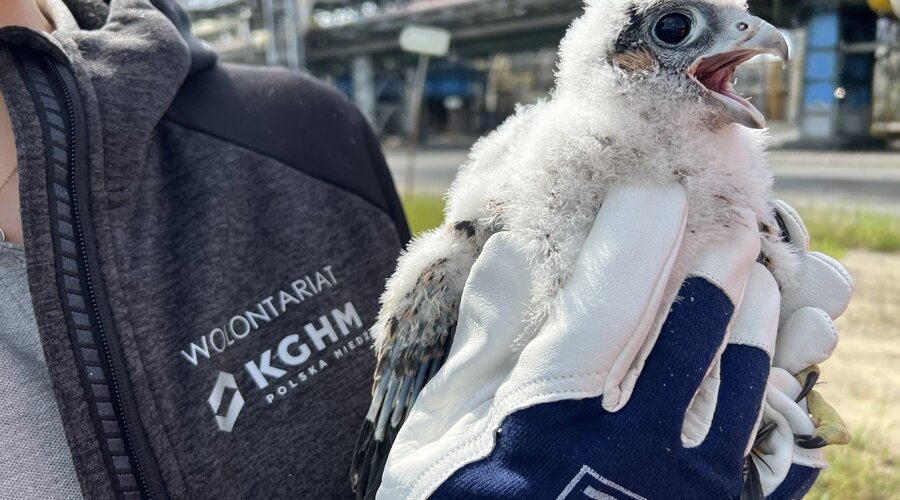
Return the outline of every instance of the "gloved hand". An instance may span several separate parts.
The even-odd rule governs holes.
[[[836,348],[838,337],[834,322],[847,308],[852,294],[853,282],[846,270],[838,263],[825,255],[809,252],[809,234],[802,220],[793,208],[780,200],[773,203],[782,239],[793,244],[800,257],[797,267],[772,270],[780,278],[783,298],[781,325],[764,410],[763,422],[750,460],[746,494],[747,498],[800,499],[809,491],[819,474],[828,465],[820,448],[830,444],[847,444],[850,439],[846,426],[836,412],[813,388],[819,377],[818,365],[827,360]]]
[[[811,366],[823,363],[831,356],[839,340],[833,321],[842,315],[848,307],[853,291],[853,280],[843,266],[832,258],[817,252],[810,252],[810,238],[807,228],[795,210],[784,202],[776,201],[773,205],[785,240],[793,245],[800,256],[799,263],[791,269],[776,271],[776,275],[782,275],[781,284],[783,297],[781,326],[773,365],[782,368],[795,375]]]
[[[619,187],[609,193],[570,279],[558,298],[550,318],[517,358],[510,359],[510,347],[521,332],[530,283],[528,263],[512,236],[500,234],[489,241],[474,268],[464,292],[456,338],[445,366],[420,394],[390,453],[378,499],[454,498],[605,498],[601,493],[618,497],[726,498],[740,495],[743,458],[759,415],[777,329],[780,295],[771,274],[755,262],[760,249],[756,220],[750,215],[723,243],[703,252],[692,265],[677,302],[665,293],[683,237],[687,208],[681,186],[661,188]],[[716,391],[694,397],[703,379],[713,379]],[[732,329],[732,344],[722,353],[737,303],[742,306]],[[682,435],[687,413],[692,423],[689,437]],[[618,413],[631,394],[631,401]]]

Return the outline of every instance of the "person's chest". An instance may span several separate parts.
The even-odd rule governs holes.
[[[22,243],[22,226],[19,210],[20,201],[19,196],[17,169],[17,152],[15,138],[9,114],[2,96],[0,96],[0,230],[2,230],[2,239],[18,244]]]

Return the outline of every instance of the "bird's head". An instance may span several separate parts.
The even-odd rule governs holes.
[[[784,36],[771,24],[749,14],[744,0],[588,0],[584,16],[575,21],[561,44],[557,92],[570,94],[590,100],[592,95],[600,100],[640,93],[642,98],[652,95],[665,102],[666,113],[676,112],[683,105],[682,112],[708,115],[700,118],[718,123],[738,123],[751,128],[765,128],[765,119],[755,107],[736,93],[733,85],[735,68],[758,54],[772,54],[788,62],[788,46]]]

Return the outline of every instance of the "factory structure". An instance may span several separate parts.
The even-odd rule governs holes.
[[[514,111],[516,105],[545,98],[553,85],[557,45],[571,21],[583,12],[583,0],[181,0],[194,18],[196,34],[218,50],[225,61],[284,67],[310,73],[330,83],[352,98],[382,137],[407,137],[418,114],[425,141],[469,139],[495,127]],[[886,139],[900,139],[900,0],[750,0],[752,11],[784,30],[792,46],[792,61],[786,68],[773,58],[759,57],[739,69],[737,88],[771,119],[794,125],[798,131],[797,145],[807,147],[881,147]],[[404,51],[399,42],[401,30],[410,25],[430,26],[450,32],[451,43],[448,55],[431,60],[425,80],[421,113],[410,112],[418,56]]]

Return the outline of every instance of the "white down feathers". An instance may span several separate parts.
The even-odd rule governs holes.
[[[738,223],[738,209],[751,209],[762,223],[774,226],[768,202],[773,181],[765,157],[767,134],[718,121],[721,111],[708,101],[674,98],[680,85],[693,85],[685,79],[653,78],[649,75],[625,74],[605,59],[627,19],[626,4],[646,8],[652,1],[588,0],[586,15],[575,21],[561,45],[556,89],[549,100],[520,108],[505,124],[476,144],[447,196],[446,223],[451,225],[461,221],[478,221],[483,228],[498,223],[500,229],[516,235],[528,252],[535,274],[524,340],[533,333],[550,311],[554,298],[564,283],[610,187],[616,184],[660,184],[679,182],[685,186],[690,204],[687,232],[675,271],[668,285],[668,297],[673,301],[698,250],[724,236],[726,225]],[[403,257],[383,299],[384,312],[403,308],[397,303],[408,299],[402,293],[415,289],[420,270],[441,255],[459,256],[460,252],[447,252],[446,245],[462,245],[441,228],[418,239]],[[786,272],[797,259],[787,245],[762,235],[764,251]],[[384,347],[385,314],[373,328],[377,348]],[[471,265],[462,257],[457,267],[451,258],[450,267],[465,277]],[[744,7],[745,1],[717,0],[712,3]],[[791,273],[775,271],[779,280]],[[462,279],[456,284],[461,294]]]

